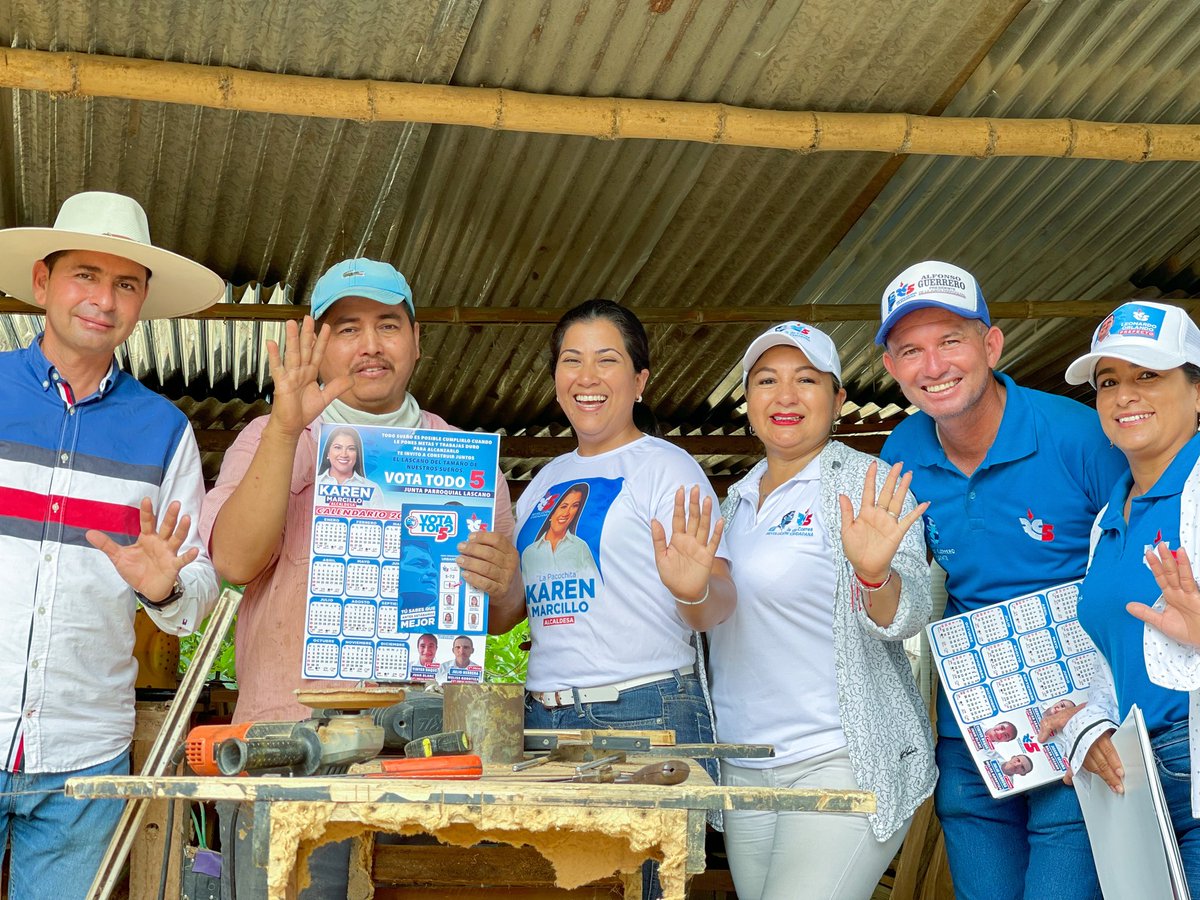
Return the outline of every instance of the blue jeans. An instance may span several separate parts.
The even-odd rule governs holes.
[[[938,737],[936,759],[940,775],[935,794],[935,804],[943,831],[957,900],[1015,900],[1050,897],[1060,900],[1100,900],[1101,896],[1090,845],[1074,790],[1059,781],[1006,799],[992,799],[962,739]]]
[[[677,743],[710,743],[714,741],[713,723],[696,673],[682,675],[676,672],[673,677],[623,691],[615,702],[587,703],[548,709],[526,694],[525,707],[525,727],[532,729],[592,729],[675,730]],[[705,760],[703,764],[715,781],[717,777],[715,760]]]
[[[587,703],[548,709],[527,695],[525,702],[525,727],[531,729],[595,729],[674,730],[677,743],[710,743],[714,741],[713,724],[697,674],[682,675],[676,670],[673,677],[622,691],[616,701],[601,703]],[[649,899],[662,896],[657,876],[657,862],[643,865],[643,897]],[[704,760],[703,764],[715,782],[717,773],[715,760]]]
[[[1193,818],[1191,807],[1191,784],[1188,724],[1186,720],[1153,734],[1150,744],[1156,760],[1156,767],[1179,846],[1185,874],[1192,897],[1200,899],[1200,820]]]
[[[113,759],[89,768],[68,772],[39,774],[0,772],[0,825],[0,863],[4,857],[6,839],[11,841],[12,857],[10,861],[9,896],[15,898],[51,898],[55,900],[72,900],[85,897],[122,813],[124,803],[120,800],[80,800],[65,796],[61,791],[68,778],[129,774],[129,752],[125,751]]]

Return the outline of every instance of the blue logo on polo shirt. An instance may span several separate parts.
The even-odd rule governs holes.
[[[1162,532],[1159,528],[1152,543],[1143,545],[1143,564],[1149,569],[1150,567],[1145,558],[1146,554],[1151,553],[1157,557],[1156,547],[1163,542]],[[1172,556],[1177,559],[1179,550],[1170,550]]]
[[[1054,524],[1044,522],[1042,518],[1035,518],[1031,509],[1027,508],[1027,518],[1018,517],[1018,521],[1021,525],[1025,534],[1033,540],[1044,542],[1052,542],[1054,538]]]
[[[777,524],[768,529],[767,534],[772,535],[803,536],[808,537],[814,534],[812,523],[813,516],[810,510],[806,510],[801,513],[796,510],[791,510],[783,515]]]
[[[929,547],[934,550],[938,549],[940,542],[940,537],[936,523],[932,518],[926,515],[925,520],[926,542]]]

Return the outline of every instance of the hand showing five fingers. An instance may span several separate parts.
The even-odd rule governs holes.
[[[161,522],[156,524],[151,498],[143,498],[140,505],[140,533],[136,542],[127,546],[120,546],[104,532],[92,529],[86,532],[85,537],[92,546],[106,554],[119,574],[133,589],[152,601],[162,600],[170,594],[181,570],[195,559],[199,552],[198,548],[193,547],[182,554],[178,552],[189,532],[191,519],[188,515],[179,516],[180,504],[177,500],[169,504]]]
[[[330,335],[329,325],[324,325],[317,334],[312,317],[306,315],[301,326],[290,320],[285,325],[285,347],[282,356],[276,341],[267,341],[268,360],[274,385],[271,418],[271,422],[289,436],[297,436],[336,398],[352,387],[353,379],[350,375],[339,376],[322,386],[319,382],[319,369]]]
[[[928,502],[920,504],[906,515],[901,515],[911,479],[911,472],[901,476],[902,464],[898,463],[892,466],[882,486],[876,495],[877,463],[873,462],[868,466],[858,515],[854,514],[852,503],[846,495],[839,495],[842,518],[841,533],[844,554],[860,577],[875,584],[887,578],[893,558],[904,535],[929,506]]]
[[[1161,612],[1141,603],[1129,603],[1126,608],[1131,615],[1162,631],[1165,635],[1179,642],[1200,646],[1200,592],[1186,551],[1182,547],[1173,554],[1166,542],[1162,542],[1153,550],[1146,552],[1145,557],[1163,597],[1165,607]]]
[[[652,520],[651,527],[656,563],[662,584],[676,597],[684,601],[696,601],[705,596],[724,525],[720,516],[712,528],[713,500],[707,496],[701,505],[699,486],[693,486],[688,494],[685,512],[685,489],[680,487],[675,496],[671,541],[667,543],[665,529],[657,519]]]

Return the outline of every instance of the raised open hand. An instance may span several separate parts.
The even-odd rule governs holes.
[[[86,532],[85,537],[92,546],[106,554],[122,578],[136,591],[155,603],[170,595],[181,570],[198,556],[199,549],[194,547],[179,555],[178,551],[187,537],[190,526],[190,516],[179,516],[180,504],[177,500],[169,504],[161,522],[157,526],[151,499],[146,497],[140,503],[140,533],[136,542],[127,546],[120,546],[104,532],[92,529]]]
[[[1145,604],[1130,602],[1126,608],[1131,615],[1163,632],[1167,636],[1179,642],[1200,646],[1200,592],[1187,553],[1182,547],[1173,553],[1166,542],[1161,542],[1152,550],[1146,552],[1145,558],[1161,591],[1165,606],[1160,612]]]
[[[267,341],[268,360],[274,385],[270,422],[288,436],[295,437],[325,409],[331,401],[353,386],[353,377],[347,374],[339,376],[322,386],[318,379],[320,366],[330,334],[329,325],[324,325],[317,334],[312,317],[306,316],[299,327],[295,321],[287,321],[285,328],[285,345],[283,355],[276,341]]]
[[[904,535],[929,506],[928,502],[920,504],[906,515],[900,516],[911,479],[911,472],[901,476],[902,464],[898,463],[892,466],[882,486],[876,495],[877,463],[873,461],[868,468],[864,483],[860,507],[856,517],[850,499],[844,495],[838,495],[842,518],[841,531],[843,550],[847,559],[861,579],[875,583],[882,582],[887,578],[893,558]]]
[[[676,493],[672,522],[672,536],[668,546],[664,526],[656,519],[652,520],[651,529],[657,567],[661,581],[675,597],[685,602],[699,601],[706,595],[716,553],[725,523],[718,515],[716,526],[712,527],[713,500],[706,497],[701,505],[699,486],[693,486],[688,494],[685,512],[685,488],[681,486]]]

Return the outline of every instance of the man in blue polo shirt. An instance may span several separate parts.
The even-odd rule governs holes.
[[[932,503],[925,516],[927,547],[947,574],[948,617],[1082,577],[1087,565],[1090,527],[1127,464],[1103,435],[1094,411],[1072,400],[1020,387],[995,369],[1003,348],[1004,334],[993,325],[976,279],[958,266],[928,260],[905,269],[884,291],[877,343],[884,346],[884,365],[919,412],[898,425],[880,454],[888,462],[902,461],[913,472],[912,489],[918,501]],[[1006,799],[992,799],[966,747],[945,697],[939,696],[937,760],[940,776],[934,800],[944,833],[955,890],[960,900],[1018,900],[1023,897],[1100,898],[1100,891],[1078,803],[1071,789],[1058,782]]]
[[[4,571],[4,626],[0,631],[0,823],[0,860],[10,845],[9,890],[12,897],[84,898],[123,808],[112,800],[80,801],[63,795],[64,782],[71,776],[127,774],[134,721],[134,618],[138,601],[163,631],[190,633],[212,608],[219,585],[195,526],[204,490],[198,449],[187,416],[117,367],[113,354],[141,319],[180,316],[210,306],[224,293],[223,279],[202,266],[150,243],[146,214],[135,200],[114,193],[88,192],[67,198],[53,227],[0,230],[0,290],[43,307],[46,327],[27,348],[0,354],[0,564]]]

